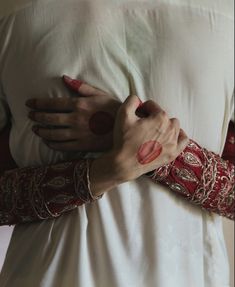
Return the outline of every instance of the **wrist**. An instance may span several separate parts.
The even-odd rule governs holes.
[[[127,179],[123,171],[118,157],[116,153],[111,152],[107,152],[100,157],[96,159],[91,163],[90,170],[90,189],[93,195],[96,196],[100,196],[106,192],[107,192],[121,184],[127,181]]]

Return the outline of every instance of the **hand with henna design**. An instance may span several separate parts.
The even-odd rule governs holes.
[[[33,127],[33,131],[44,140],[45,143],[52,149],[63,151],[92,151],[96,152],[103,151],[107,151],[111,149],[113,145],[113,129],[115,120],[118,110],[122,103],[108,94],[85,83],[79,80],[72,79],[67,76],[63,77],[64,82],[71,91],[76,92],[78,96],[73,98],[33,99],[27,101],[26,105],[34,111],[29,112],[29,117],[38,124]],[[149,149],[155,149],[158,144],[151,140],[149,143],[143,143],[139,150],[138,155],[139,162],[145,161],[141,156]],[[145,106],[139,99],[139,104],[135,114],[141,118],[148,116],[148,111],[145,110]],[[177,119],[170,120],[178,125]],[[154,155],[152,154],[150,158]]]
[[[184,150],[188,143],[188,139],[184,131],[180,129],[179,121],[176,119],[169,119],[165,112],[153,101],[148,101],[141,105],[141,108],[148,116],[140,118],[136,115],[136,111],[140,105],[138,96],[129,96],[121,107],[118,112],[114,129],[114,142],[113,151],[116,152],[116,160],[129,181],[137,178],[142,175],[147,173],[159,167],[171,162]]]
[[[72,79],[64,75],[63,81],[71,91],[76,92],[77,97],[50,99],[46,98],[40,99],[29,99],[25,105],[34,110],[29,113],[29,117],[38,124],[33,127],[33,131],[40,137],[43,138],[45,143],[52,149],[63,151],[92,151],[97,152],[110,150],[113,144],[113,130],[116,114],[121,104],[121,102],[108,94],[81,81]]]
[[[139,145],[134,156],[127,158],[128,154],[123,147],[125,146],[129,147],[128,142],[131,139],[127,137],[132,133],[131,128],[135,127],[137,121],[129,128],[122,130],[120,123],[127,122],[130,114],[134,120],[133,113],[128,114],[128,108],[123,108],[124,104],[122,107],[124,112],[120,112],[117,118],[116,126],[119,124],[116,135],[119,139],[119,146],[116,146],[115,152],[111,153],[107,157],[100,159],[100,163],[95,162],[93,164],[93,168],[91,172],[91,177],[96,184],[92,185],[92,189],[96,191],[97,195],[101,194],[119,181],[120,182],[137,177],[140,172],[141,175],[141,167],[147,169],[150,164],[160,159],[164,151],[160,141],[152,139]],[[222,167],[229,166],[230,169],[226,172],[222,169],[218,170],[218,174],[214,174],[211,178],[216,178],[216,186],[211,190],[204,190],[204,196],[199,200],[195,196],[197,190],[193,184],[183,187],[182,178],[178,178],[174,172],[179,171],[184,153],[181,153],[172,164],[163,166],[158,169],[158,165],[154,163],[153,172],[146,174],[156,183],[160,182],[166,185],[177,186],[177,190],[172,190],[180,195],[179,185],[181,184],[184,189],[184,195],[187,195],[187,200],[199,205],[208,210],[225,216],[234,220],[234,214],[233,210],[234,202],[230,200],[230,194],[234,187],[234,177],[233,173],[234,167],[232,164],[223,162],[221,158],[217,157],[218,159],[213,163],[215,166],[222,163]],[[168,121],[164,112],[153,102],[142,103],[138,98],[134,108],[140,107],[134,113],[141,118],[151,118],[151,112],[148,105],[152,104],[152,116],[159,116]],[[192,175],[195,171],[198,179],[196,180],[200,183],[199,187],[208,183],[203,181],[204,172],[203,162],[201,165],[202,171],[196,171],[192,165],[187,174]],[[79,81],[67,79],[72,89],[78,91],[83,84]],[[115,180],[108,176],[105,180],[103,175],[107,175],[110,170],[110,158],[113,163],[112,175],[116,173],[118,175]],[[191,151],[191,156],[196,156],[200,153],[213,154],[198,146],[196,151]],[[226,177],[229,183],[229,189],[225,188],[221,190],[220,185]],[[191,140],[184,151],[186,151],[192,147],[192,142]],[[172,154],[165,157],[169,159],[174,155],[174,149],[172,145]],[[172,119],[170,122],[177,126],[178,121]],[[226,155],[226,149],[225,152],[226,156],[231,160],[230,151]],[[58,100],[54,99],[52,100],[57,106]],[[223,172],[226,175],[222,177],[217,179]],[[36,105],[42,105],[41,99]],[[181,129],[179,134],[184,135]],[[45,102],[43,108],[47,109]],[[234,133],[231,133],[231,140],[233,137]],[[186,172],[185,168],[180,172]],[[127,173],[134,168],[134,171]],[[100,169],[100,164],[104,167]],[[153,108],[155,104],[155,113]],[[213,192],[213,198],[210,197]],[[33,104],[32,100],[29,104]],[[108,170],[104,171],[105,167]],[[217,201],[218,197],[221,200]],[[230,139],[228,136],[228,143]],[[130,167],[133,163],[135,165]]]

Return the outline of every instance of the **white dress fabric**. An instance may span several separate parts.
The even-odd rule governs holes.
[[[31,132],[32,123],[27,117],[26,100],[33,97],[59,97],[70,96],[61,79],[63,74],[82,79],[93,85],[110,93],[123,100],[131,93],[139,95],[142,100],[155,99],[171,117],[179,117],[183,130],[203,147],[221,154],[232,112],[233,92],[234,87],[233,78],[233,0],[142,0],[136,1],[126,0],[92,1],[78,0],[43,0],[27,1],[13,0],[0,2],[0,126],[3,126],[9,116],[7,104],[11,113],[12,128],[10,140],[10,147],[13,156],[19,166],[30,166],[50,164],[76,155],[55,152],[47,148],[39,138]],[[202,211],[186,202],[164,187],[153,183],[144,176],[137,180],[121,185],[107,194],[98,202],[82,206],[57,220],[17,226],[14,231],[0,278],[0,287],[225,287],[229,286],[228,262],[220,217]]]

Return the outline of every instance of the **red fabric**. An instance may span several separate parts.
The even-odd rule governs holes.
[[[198,144],[191,140],[185,150],[178,156],[174,162],[170,164],[157,169],[153,173],[148,175],[154,182],[159,182],[168,187],[176,193],[182,196],[189,201],[208,211],[213,212],[228,218],[234,220],[235,202],[234,190],[235,186],[235,168],[234,164],[224,160],[219,156],[200,147]]]
[[[93,201],[94,199],[90,193],[87,174],[91,161],[80,160],[80,161],[66,163],[47,167],[18,169],[0,174],[0,225],[21,223],[57,217],[67,211],[71,210],[84,203]],[[156,170],[148,175],[153,181],[162,183],[191,202],[198,205],[207,210],[234,219],[234,205],[235,167],[231,162],[225,161],[217,155],[202,148],[191,140],[184,152],[172,163]],[[0,155],[1,161],[0,165],[1,171],[14,168],[15,164],[10,154],[8,146],[9,128],[0,135]],[[230,124],[227,140],[224,152],[224,157],[234,161],[234,125]]]
[[[36,168],[25,168],[13,170],[5,173],[0,177],[0,225],[9,225],[30,222],[55,218],[68,211],[72,210],[85,203],[94,201],[89,188],[88,177],[89,167],[92,161],[90,160],[77,160],[79,161],[57,164],[52,166]]]

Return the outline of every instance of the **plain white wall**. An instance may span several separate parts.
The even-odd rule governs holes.
[[[234,286],[234,224],[233,222],[228,220],[224,220],[224,229],[225,237],[227,245],[228,252],[231,270],[231,287]],[[0,272],[1,270],[6,253],[7,247],[8,246],[11,235],[13,228],[11,227],[0,227]]]

